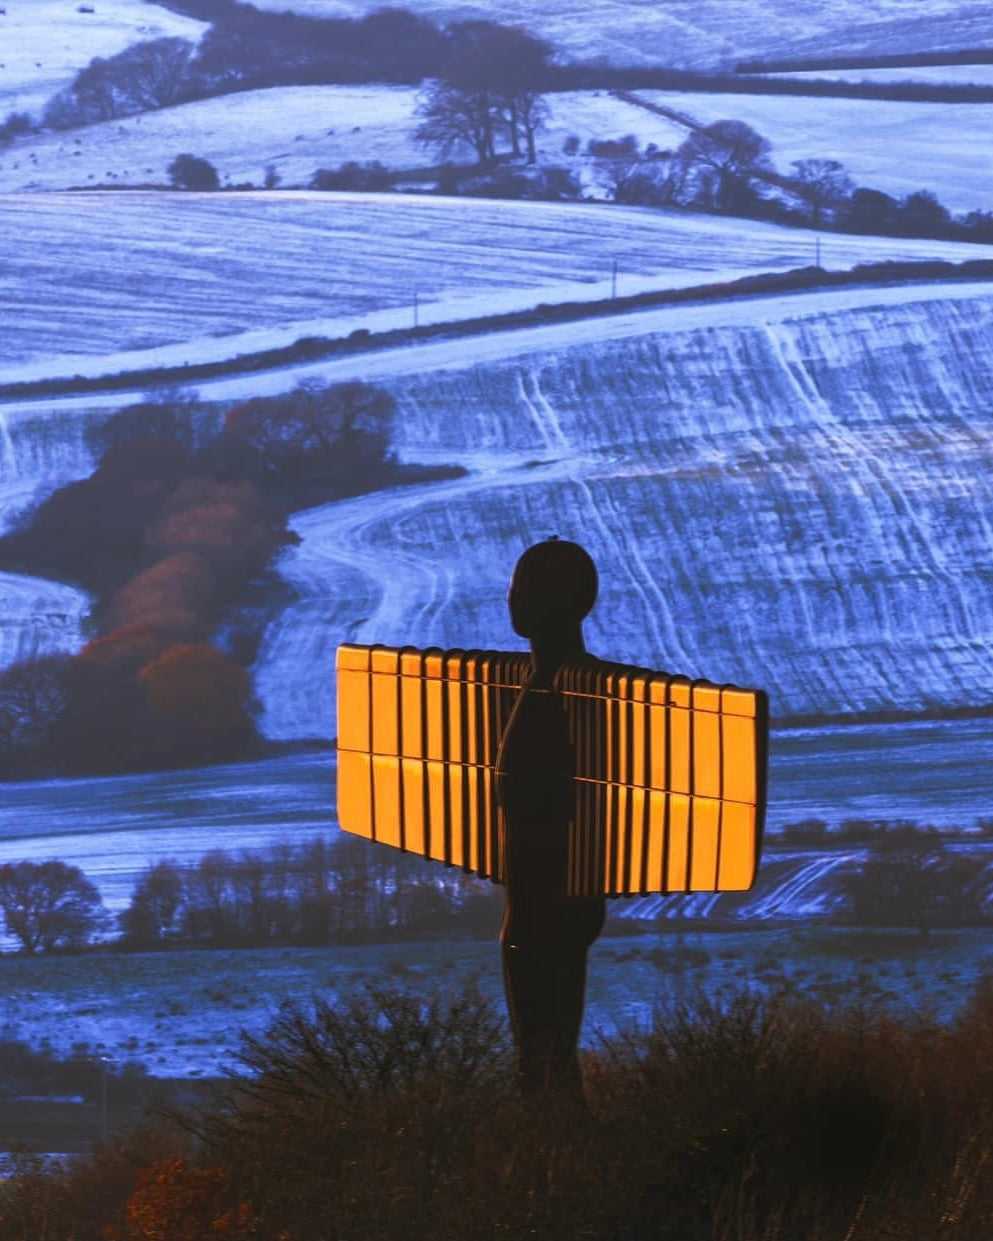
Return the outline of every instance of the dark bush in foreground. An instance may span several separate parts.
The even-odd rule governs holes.
[[[490,1005],[472,993],[448,1002],[373,988],[347,1004],[285,1008],[265,1040],[248,1040],[241,1059],[250,1076],[233,1082],[211,1114],[187,1117],[185,1128],[127,1139],[62,1173],[27,1172],[0,1190],[0,1212],[10,1241],[246,1237],[269,1241],[326,1241],[343,1238],[463,1241],[467,1238],[595,1238],[601,1241],[875,1241],[986,1241],[993,1231],[991,1102],[993,1098],[993,987],[979,988],[955,1026],[943,1029],[921,1017],[901,1022],[863,1010],[828,1012],[812,1004],[744,995],[659,1017],[653,1032],[607,1041],[585,1057],[587,1112],[552,1102],[527,1110],[509,1087],[509,1051],[503,1023]]]

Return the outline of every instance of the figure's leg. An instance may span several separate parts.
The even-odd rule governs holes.
[[[582,1096],[577,1046],[583,1011],[587,945],[545,948],[532,948],[504,945],[502,954],[505,991],[516,1051],[516,1073],[519,1087],[524,1095],[536,1095],[550,1090]]]

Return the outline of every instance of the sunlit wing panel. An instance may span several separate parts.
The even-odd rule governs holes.
[[[530,658],[526,653],[348,646],[338,649],[338,812],[340,825],[347,831],[500,881],[502,877],[500,842],[502,830],[495,778],[496,753],[511,711],[530,668]]]
[[[745,890],[753,883],[759,859],[765,805],[768,719],[765,693],[585,658],[562,667],[551,691],[560,696],[565,711],[575,770],[575,811],[570,826],[567,890],[575,896]],[[530,655],[519,652],[417,650],[347,645],[338,650],[338,817],[343,829],[501,882],[503,870],[500,844],[504,827],[497,795],[497,751],[515,701],[530,671]]]
[[[765,812],[769,706],[765,693],[589,659],[562,668],[553,688],[563,696],[575,758],[577,814],[570,830],[569,888],[576,895],[600,893],[611,896],[657,893],[747,890],[754,881],[759,859]]]

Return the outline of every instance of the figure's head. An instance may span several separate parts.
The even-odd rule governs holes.
[[[598,581],[596,569],[589,554],[577,543],[553,538],[533,545],[524,552],[516,564],[511,581],[508,600],[513,628],[520,636],[531,639],[537,636],[552,636],[579,624],[592,608],[597,597]]]

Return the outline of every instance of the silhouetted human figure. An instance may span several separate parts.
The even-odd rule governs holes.
[[[605,898],[567,896],[568,825],[575,816],[574,761],[562,700],[553,689],[554,676],[562,663],[586,657],[581,624],[597,598],[597,572],[589,555],[576,543],[552,539],[530,547],[516,563],[508,598],[513,628],[532,644],[532,671],[515,704],[501,742],[497,762],[498,789],[506,824],[505,855],[506,904],[501,939],[506,997],[517,1050],[517,1077],[522,1092],[531,1095],[550,1090],[581,1094],[577,1046],[583,1008],[587,952],[604,925]]]

